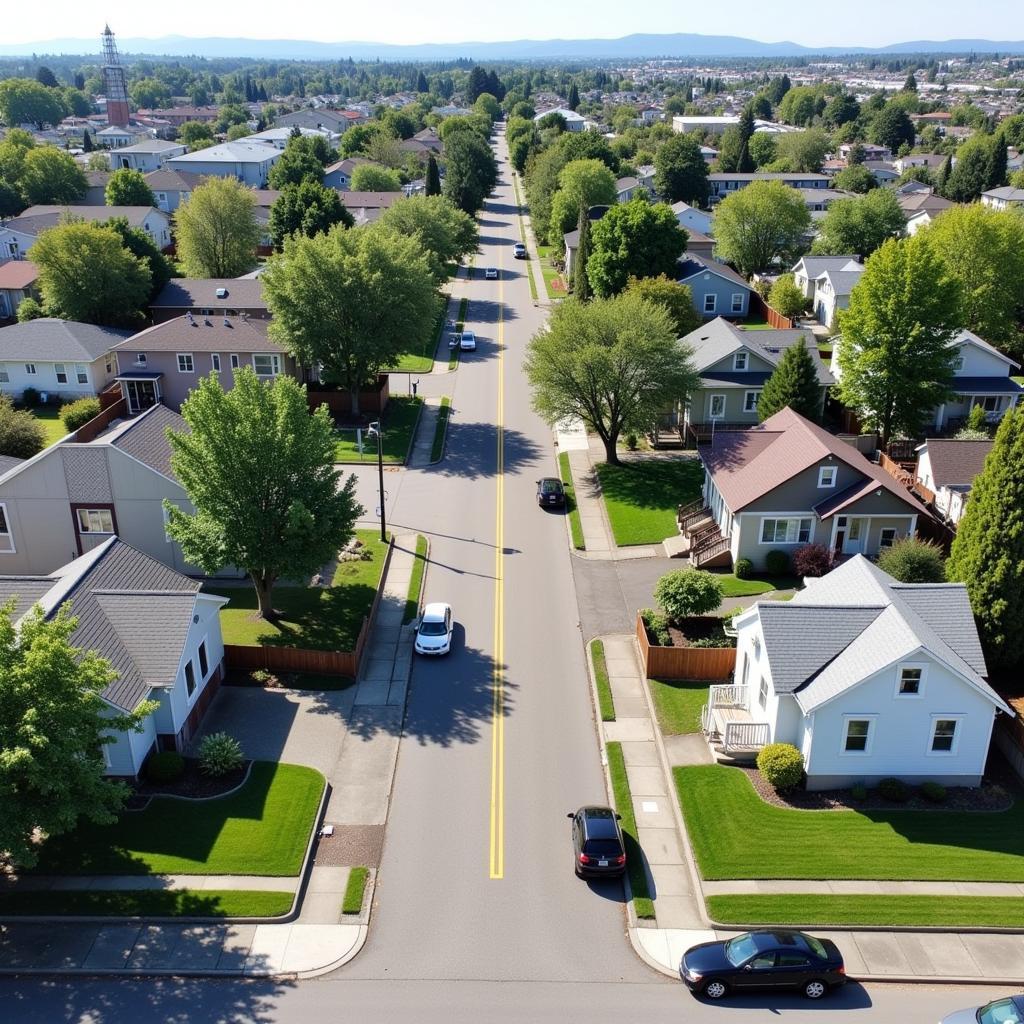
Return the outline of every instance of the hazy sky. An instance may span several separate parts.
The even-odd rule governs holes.
[[[302,0],[211,3],[207,0],[175,0],[169,4],[142,0],[108,0],[101,6],[74,0],[45,0],[39,4],[13,0],[4,4],[3,37],[9,43],[98,36],[106,20],[120,37],[223,36],[402,43],[484,41],[488,40],[615,37],[636,32],[692,32],[714,35],[734,35],[766,41],[790,40],[807,45],[877,45],[906,40],[960,38],[1024,39],[1024,3],[1019,0],[987,0],[971,5],[958,0],[931,0],[926,4],[871,0],[818,5],[776,0],[732,0],[724,4],[697,3],[692,0],[647,0],[638,6],[614,0],[386,0],[377,3]]]

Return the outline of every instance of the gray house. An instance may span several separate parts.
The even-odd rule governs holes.
[[[111,169],[131,169],[146,173],[159,170],[168,159],[183,155],[188,151],[184,144],[158,139],[146,139],[133,145],[120,148],[110,153]]]
[[[709,174],[708,178],[710,187],[710,202],[714,203],[728,195],[740,190],[755,181],[779,181],[795,189],[829,189],[831,180],[828,175],[808,172],[797,173],[781,172],[718,172]]]
[[[699,314],[707,318],[722,316],[745,318],[749,313],[752,288],[748,282],[731,268],[710,258],[688,251],[680,260],[676,279],[678,283],[687,285],[691,290],[695,308]]]
[[[744,557],[763,570],[767,553],[778,550],[791,556],[799,547],[816,542],[839,555],[875,555],[901,537],[915,535],[919,516],[930,516],[926,508],[896,480],[850,445],[786,407],[753,429],[715,432],[710,444],[697,448],[705,473],[702,500],[684,514],[681,523],[693,565],[700,567],[729,565]]]
[[[259,319],[269,319],[270,313],[262,293],[262,285],[258,278],[242,279],[193,279],[177,278],[171,280],[150,303],[150,311],[154,323],[162,323],[190,313],[195,317],[234,317],[243,315]]]
[[[353,121],[351,116],[352,112],[323,107],[317,108],[303,108],[277,117],[274,122],[274,126],[279,128],[284,127],[290,128],[296,126],[303,128],[326,131],[339,135],[345,132]]]
[[[228,142],[174,157],[164,163],[166,169],[219,177],[232,177],[255,188],[265,188],[270,170],[282,155],[282,151],[267,143],[234,141]]]
[[[192,193],[203,181],[203,175],[177,170],[161,169],[145,174],[145,180],[154,194],[157,208],[166,213],[173,213],[181,203],[187,201]]]

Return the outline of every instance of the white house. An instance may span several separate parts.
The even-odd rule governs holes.
[[[0,601],[15,601],[14,620],[19,621],[37,604],[48,619],[68,602],[78,623],[70,641],[77,647],[94,651],[109,661],[119,675],[100,694],[111,715],[134,711],[146,700],[156,701],[157,709],[144,718],[139,731],[109,730],[113,741],[102,746],[107,775],[132,779],[138,775],[148,755],[155,750],[181,750],[196,731],[204,713],[220,685],[224,653],[218,612],[228,599],[201,592],[201,585],[110,535],[103,543],[51,573],[33,576],[0,576]]]
[[[131,146],[138,140],[140,132],[115,125],[110,125],[96,132],[93,137],[97,143],[112,149],[118,149]]]
[[[303,137],[323,137],[331,147],[335,146],[340,138],[340,134],[321,128],[314,128],[298,126],[282,126],[272,128],[243,137],[239,142],[268,144],[279,150],[284,150],[296,127]]]
[[[935,495],[934,505],[949,523],[957,525],[962,517],[974,480],[984,467],[985,461],[993,446],[993,440],[947,439],[929,439],[915,449],[918,455],[914,478]]]
[[[808,255],[801,258],[790,270],[793,275],[795,284],[801,291],[805,298],[813,299],[815,294],[815,282],[822,273],[828,270],[843,271],[861,267],[855,255],[819,256],[812,256]]]
[[[901,584],[860,554],[809,585],[789,602],[760,601],[733,620],[738,631],[736,669],[732,685],[712,686],[701,718],[706,736],[727,755],[750,755],[771,741],[793,744],[802,752],[809,790],[877,784],[880,779],[894,776],[912,784],[930,780],[946,785],[978,786],[983,776],[996,715],[1013,712],[986,681],[987,668],[964,584]]]
[[[997,210],[1004,210],[1014,206],[1024,206],[1024,188],[1017,188],[1006,186],[985,191],[981,196],[981,201],[983,205],[989,206]]]
[[[861,278],[865,268],[858,262],[852,261],[840,270],[826,269],[814,280],[814,313],[817,320],[831,330],[837,326],[837,313],[848,308],[852,291]]]
[[[187,153],[187,148],[184,144],[157,139],[147,139],[132,145],[120,148],[109,153],[111,169],[133,169],[145,174],[161,169],[166,160]]]
[[[560,108],[549,109],[538,112],[535,116],[533,121],[538,122],[550,114],[558,114],[564,119],[567,131],[576,132],[584,131],[586,127],[586,122],[583,116],[567,108],[558,107]]]
[[[170,218],[166,213],[153,207],[137,206],[78,205],[72,206],[37,205],[28,208],[18,216],[5,221],[0,226],[0,258],[23,259],[42,231],[57,225],[67,218],[96,222],[104,222],[115,217],[125,218],[131,227],[141,228],[148,234],[156,246],[162,250],[171,243]]]
[[[712,237],[712,215],[690,205],[683,201],[679,201],[671,207],[681,227],[689,231],[695,231],[705,236]]]
[[[265,188],[270,170],[282,155],[282,151],[267,143],[236,141],[228,142],[178,156],[166,161],[164,165],[165,169],[219,177],[234,177],[246,184],[256,188]]]

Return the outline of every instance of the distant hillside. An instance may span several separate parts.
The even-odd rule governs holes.
[[[679,33],[671,34],[634,34],[615,39],[555,40],[525,40],[493,42],[431,43],[406,45],[360,42],[322,42],[302,40],[259,40],[235,38],[168,36],[154,39],[119,37],[117,43],[122,53],[175,56],[325,60],[351,57],[358,60],[436,61],[469,58],[479,60],[674,57],[764,57],[830,55],[849,53],[1024,53],[1024,42],[971,39],[899,42],[883,47],[813,47],[789,41],[767,43],[740,37]],[[19,44],[0,44],[0,56],[13,56],[55,54],[96,54],[100,47],[97,39],[55,39]]]

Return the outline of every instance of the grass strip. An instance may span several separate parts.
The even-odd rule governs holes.
[[[595,466],[615,541],[618,546],[658,544],[668,537],[677,535],[676,513],[679,505],[689,503],[700,496],[704,470],[698,458],[681,456],[677,458],[658,458],[640,459],[620,464],[599,463]]]
[[[594,668],[595,684],[597,691],[601,720],[606,722],[617,720],[604,651],[603,643],[600,639],[596,639],[591,642],[590,652]]]
[[[435,424],[434,435],[431,452],[431,462],[437,462],[443,457],[448,422],[451,411],[450,397],[443,396]]]
[[[701,727],[701,709],[708,701],[709,685],[707,681],[673,681],[650,679],[648,683],[653,698],[660,727],[663,735],[677,735],[697,733]]]
[[[651,919],[655,918],[654,903],[650,896],[642,852],[637,839],[637,829],[621,743],[612,740],[606,744],[615,807],[620,816],[626,850],[628,875],[634,899],[634,907],[638,918]]]
[[[366,885],[369,873],[368,868],[359,866],[351,868],[343,899],[342,910],[344,914],[357,914],[361,913]]]
[[[730,573],[715,573],[716,577],[722,585],[723,597],[735,597],[758,596],[776,590],[796,589],[800,586],[801,582],[797,577],[787,576],[759,579],[741,579]]]
[[[427,540],[421,535],[417,535],[414,563],[408,589],[404,615],[403,624],[411,623],[417,616],[419,609],[423,578],[426,564]]]
[[[924,895],[846,895],[794,894],[772,895],[719,895],[707,897],[707,907],[712,919],[723,924],[750,925],[932,927],[1024,928],[1024,902],[1020,898]]]
[[[528,279],[531,296],[532,301],[538,301],[538,291],[534,277],[532,265],[528,257],[527,264]]]
[[[703,877],[709,880],[757,878],[1024,882],[1024,801],[1018,788],[1014,805],[1002,812],[884,809],[809,811],[775,807],[762,801],[741,769],[717,765],[675,767],[673,774],[686,826]]]
[[[411,440],[417,424],[423,398],[404,395],[390,397],[383,415],[382,461],[386,464],[404,464],[407,458]],[[367,436],[365,429],[362,435],[363,452],[359,450],[355,428],[336,429],[335,454],[335,463],[350,464],[377,463],[376,440]]]
[[[569,518],[571,534],[573,545],[576,550],[585,550],[585,544],[581,521],[575,497],[574,484],[570,465],[568,452],[562,452],[558,457],[559,471],[565,494],[565,507]]]
[[[159,890],[82,890],[14,891],[0,894],[0,916],[21,916],[28,915],[51,916],[156,917],[199,917],[222,918],[249,917],[265,918],[282,916],[290,910],[294,897],[291,892],[279,891],[163,889]]]

